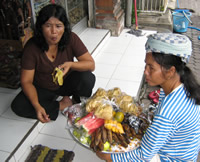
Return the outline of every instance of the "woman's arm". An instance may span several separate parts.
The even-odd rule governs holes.
[[[93,58],[92,57],[89,52],[87,52],[76,59],[79,61],[75,62],[66,62],[58,67],[65,70],[63,70],[64,76],[69,70],[70,69],[78,71],[94,71],[95,67],[95,63]]]
[[[37,92],[35,86],[33,85],[33,81],[35,70],[28,70],[22,69],[21,72],[21,83],[22,89],[25,94],[28,98],[35,109],[37,114],[37,117],[41,122],[46,123],[44,122],[49,122],[50,120],[47,114],[46,113],[44,108],[39,104]]]
[[[173,125],[168,119],[164,118],[161,116],[156,116],[154,119],[154,123],[148,128],[144,136],[143,135],[141,146],[134,150],[129,152],[124,153],[110,154],[99,152],[96,153],[99,158],[108,162],[112,162],[110,161],[117,162],[139,161],[143,160],[150,161],[153,157],[163,146],[167,141],[173,126]]]
[[[111,157],[114,162],[119,161],[116,159],[121,159],[122,162],[129,161],[136,161],[145,160],[150,161],[160,149],[161,148],[166,144],[169,139],[172,132],[171,132],[173,128],[173,123],[168,119],[162,116],[158,115],[159,116],[156,115],[152,124],[146,131],[142,139],[141,146],[134,150],[129,152],[116,154],[111,154]]]
[[[107,162],[112,162],[111,156],[112,155],[108,153],[96,152],[96,154],[101,160],[105,160]]]

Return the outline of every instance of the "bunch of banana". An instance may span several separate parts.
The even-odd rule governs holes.
[[[60,69],[56,67],[53,72],[52,74],[53,80],[54,83],[59,85],[62,86],[63,84],[63,71]]]
[[[105,120],[104,123],[104,127],[109,130],[112,130],[112,132],[117,133],[123,134],[124,132],[123,128],[121,124],[122,123],[119,123],[115,120]]]
[[[130,141],[125,134],[115,133],[111,131],[113,130],[107,129],[103,126],[99,127],[96,131],[92,133],[91,138],[91,142],[90,147],[94,152],[99,151],[110,151],[110,148],[109,150],[105,150],[104,145],[107,141],[110,145],[115,144],[113,145],[118,144],[126,148],[130,142]]]
[[[107,140],[111,145],[112,141],[112,135],[111,133],[111,138],[110,140],[109,135],[107,131],[104,127],[105,126],[100,126],[102,127],[99,127],[96,131],[92,133],[91,138],[91,142],[90,147],[94,152],[99,151],[103,151],[104,149],[104,145],[106,142]]]

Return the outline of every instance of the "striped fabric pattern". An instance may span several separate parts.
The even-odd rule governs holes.
[[[199,106],[195,105],[194,100],[187,97],[187,93],[183,85],[181,85],[175,89],[175,90],[165,97],[163,90],[161,89],[158,108],[156,113],[152,124],[147,130],[143,137],[141,146],[137,149],[127,153],[123,154],[110,154],[114,162],[119,162],[126,161],[124,162],[137,161],[150,161],[156,153],[160,155],[160,160],[165,162],[172,161],[196,161],[199,149],[200,149],[200,110]]]

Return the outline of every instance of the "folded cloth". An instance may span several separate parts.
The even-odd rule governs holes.
[[[190,57],[192,53],[192,45],[190,40],[187,36],[179,34],[169,33],[157,33],[148,36],[148,39],[145,46],[146,48],[146,52],[154,52],[166,54],[169,54],[181,57],[182,61],[186,63],[188,62]]]
[[[40,145],[35,145],[31,150],[31,151],[29,155],[25,161],[26,162],[37,162],[35,161],[44,162],[72,162],[73,159],[75,155],[73,151],[61,150],[52,149],[48,147]]]

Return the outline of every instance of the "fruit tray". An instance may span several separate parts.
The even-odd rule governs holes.
[[[93,96],[85,101],[67,108],[63,113],[68,118],[67,127],[70,133],[75,140],[83,146],[95,152],[97,151],[101,151],[105,153],[116,153],[127,152],[135,149],[140,145],[143,134],[151,123],[149,114],[145,113],[140,105],[137,105],[134,101],[132,97],[122,92],[119,88],[115,88],[111,90],[106,91],[103,89],[99,88]]]

